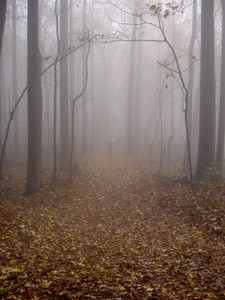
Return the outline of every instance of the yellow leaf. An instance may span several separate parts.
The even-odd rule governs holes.
[[[144,286],[145,290],[150,293],[153,292],[153,288],[149,286]]]
[[[1,275],[0,278],[0,280],[4,280],[8,278],[9,274],[4,274],[6,275]]]
[[[120,285],[119,284],[119,289],[120,291],[124,291],[126,288],[124,286]]]
[[[96,265],[96,269],[103,271],[104,269],[101,265],[97,264]]]

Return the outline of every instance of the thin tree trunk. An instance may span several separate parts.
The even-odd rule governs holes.
[[[60,45],[59,49],[60,53],[60,58],[62,58],[60,61],[60,169],[63,171],[68,171],[69,165],[69,115],[68,82],[68,56],[65,55],[68,53],[68,0],[61,0],[60,3]]]
[[[11,125],[13,120],[13,117],[21,101],[28,90],[28,86],[26,86],[21,93],[15,105],[11,111],[10,115],[6,128],[5,136],[4,137],[1,151],[0,160],[0,174],[2,174],[3,168],[3,163],[5,156],[5,152],[8,139]],[[87,41],[82,44],[72,49],[62,57],[58,59],[59,60],[52,63],[41,72],[39,76],[41,78],[42,74],[43,75],[49,70],[56,64],[69,55],[74,52],[85,46],[85,45],[89,43],[89,41]],[[97,37],[95,36],[90,39],[93,40]]]
[[[83,93],[82,99],[83,97],[82,114],[82,154],[85,158],[87,155],[87,108],[85,95]],[[86,9],[87,11],[86,5],[87,7],[87,1],[85,0],[83,0],[83,39],[86,40],[87,36],[86,16],[87,12]],[[83,85],[84,85],[86,74],[85,76],[86,54],[86,50],[87,49],[83,48],[82,63],[82,81]]]
[[[95,91],[94,78],[94,45],[92,45],[91,54],[91,91],[92,99],[91,116],[91,124],[92,122],[91,131],[91,135],[92,149],[92,153],[94,153],[95,147],[95,113],[94,96]],[[92,23],[93,25],[93,20]],[[93,12],[91,13],[93,14]],[[93,17],[93,15],[91,16]]]
[[[17,28],[17,17],[16,4],[16,0],[12,2],[13,7],[12,20],[12,86],[13,102],[15,106],[18,97],[17,94]],[[16,161],[20,156],[19,132],[18,111],[17,111],[14,116],[14,148],[15,152],[14,155]]]
[[[190,139],[191,141],[192,133],[192,102],[193,94],[194,74],[194,65],[192,65],[193,61],[194,51],[195,42],[196,38],[197,24],[197,0],[193,2],[192,23],[192,31],[190,43],[189,48],[189,55],[188,64],[190,67],[189,71],[188,90],[188,104],[187,119],[189,131]],[[186,173],[188,172],[188,149],[187,140],[186,138],[185,146],[185,150],[183,164],[183,172]]]
[[[52,181],[53,183],[56,179],[57,171],[57,162],[58,158],[57,147],[57,78],[58,80],[57,73],[57,63],[59,56],[59,43],[60,45],[59,30],[58,14],[57,10],[58,2],[59,1],[55,0],[55,13],[56,29],[57,49],[56,58],[55,56],[54,73],[54,87],[53,106],[53,158],[53,168]]]
[[[172,144],[174,136],[174,99],[175,101],[174,92],[174,77],[172,77],[171,80],[172,80],[171,85],[171,114],[170,119],[171,129],[171,133],[168,142],[168,151],[167,166],[168,171],[171,167],[171,162]],[[174,16],[173,14],[173,18],[172,35],[172,42],[174,48],[175,46],[175,36],[174,38],[175,24]],[[174,61],[172,64],[172,69],[174,69]]]
[[[191,148],[189,130],[187,121],[188,101],[188,90],[185,83],[182,73],[180,65],[178,59],[177,55],[173,47],[170,43],[165,33],[163,25],[161,16],[159,14],[158,16],[159,24],[159,28],[163,36],[164,40],[164,41],[170,49],[174,58],[175,66],[176,64],[177,71],[180,81],[180,83],[184,97],[185,106],[184,113],[184,117],[186,133],[186,136],[188,148],[188,152],[189,172],[191,184],[192,189],[193,187],[193,174],[192,167],[191,152]]]
[[[160,128],[160,155],[159,168],[158,172],[160,176],[161,175],[163,163],[164,156],[165,152],[164,143],[163,124],[162,114],[163,110],[162,111],[162,106],[164,95],[164,88],[165,78],[165,74],[166,73],[162,74],[162,70],[161,69],[160,76],[160,82],[162,82],[162,88],[160,88],[159,93],[159,110]]]
[[[92,98],[91,115],[91,138],[92,150],[92,154],[94,153],[95,147],[95,113],[94,96],[95,91],[94,74],[94,44],[92,44],[91,53],[91,94]],[[91,20],[92,28],[94,28],[94,2],[92,6]]]
[[[2,98],[1,85],[2,81],[1,68],[1,61],[2,45],[4,30],[5,24],[6,10],[7,4],[7,0],[1,0],[0,3],[0,149],[2,152]],[[0,178],[2,175],[2,167],[0,170]]]
[[[142,74],[142,60],[143,62],[142,55],[142,43],[140,40],[137,45],[137,55],[135,63],[136,70],[135,75],[135,80],[134,101],[134,145],[134,149],[136,155],[140,154],[141,136],[141,89],[142,79],[143,81]],[[137,29],[137,35],[142,33],[142,28],[140,27],[138,28]],[[143,5],[143,1],[139,1],[139,5]]]
[[[70,102],[69,100],[69,104],[72,108],[72,104],[71,101],[74,97],[75,93],[75,82],[74,63],[74,54],[71,54],[69,57],[69,83],[70,81],[69,89],[70,93],[69,94]],[[70,0],[69,19],[69,43],[71,48],[73,44],[73,38],[74,24],[73,19],[74,15],[73,6],[73,0]],[[72,110],[71,108],[70,111]]]
[[[134,87],[135,69],[136,51],[136,47],[135,42],[131,42],[130,49],[130,56],[129,69],[128,86],[127,115],[127,146],[128,156],[132,156],[133,155],[134,147],[134,140],[133,142],[134,136]],[[136,12],[137,8],[137,4],[136,0],[135,0],[134,7],[133,23],[131,37],[132,40],[135,40],[136,36],[137,24],[136,26],[137,20],[137,16]]]
[[[90,51],[90,44],[89,42],[87,53],[85,59],[85,70],[82,71],[85,71],[85,76],[82,90],[80,94],[79,94],[73,99],[72,104],[72,108],[71,127],[71,135],[70,154],[70,170],[69,177],[70,175],[70,180],[72,180],[73,174],[73,160],[74,144],[74,140],[75,114],[75,105],[78,99],[80,99],[84,93],[86,89],[88,81],[88,59]],[[85,105],[84,102],[83,105]]]

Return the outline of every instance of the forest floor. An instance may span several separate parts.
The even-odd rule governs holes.
[[[113,160],[98,160],[86,165],[84,172],[70,184],[61,178],[56,186],[44,185],[40,193],[31,197],[25,197],[22,190],[23,176],[13,175],[1,188],[0,217],[0,298],[5,299],[122,299],[160,299],[225,299],[225,183],[203,184],[192,191],[188,185],[170,178],[153,175],[146,165],[126,160],[121,161]]]

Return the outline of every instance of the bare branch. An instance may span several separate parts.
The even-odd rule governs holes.
[[[4,159],[5,151],[8,138],[11,124],[16,110],[20,103],[23,97],[27,91],[28,87],[28,85],[27,85],[22,92],[15,105],[10,114],[10,118],[9,118],[3,143],[0,159],[0,178],[2,175],[3,161]],[[74,52],[75,52],[83,47],[92,41],[96,39],[100,35],[96,35],[91,38],[92,39],[87,40],[83,43],[69,51],[63,56],[59,58],[55,61],[52,63],[41,72],[39,76],[41,77],[43,75],[51,68],[56,64],[69,55]]]
[[[144,25],[147,23],[143,21],[140,23],[141,22],[135,23],[123,22],[112,19],[109,15],[107,15],[108,19],[112,22],[120,25],[124,25],[135,26],[139,26]]]
[[[75,102],[82,96],[86,89],[88,80],[88,62],[87,64],[89,54],[90,52],[90,40],[88,44],[88,49],[86,57],[86,71],[85,69],[86,73],[85,81],[82,91],[71,101]]]

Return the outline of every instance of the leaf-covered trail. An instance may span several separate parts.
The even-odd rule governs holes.
[[[54,187],[44,186],[41,194],[31,197],[18,196],[12,189],[5,193],[0,208],[0,293],[4,299],[225,299],[225,251],[224,234],[225,230],[224,217],[224,190],[222,186],[213,192],[203,190],[191,191],[189,187],[173,181],[162,179],[152,175],[146,166],[129,161],[97,160],[88,165],[85,173],[75,180],[73,184],[60,184]]]

